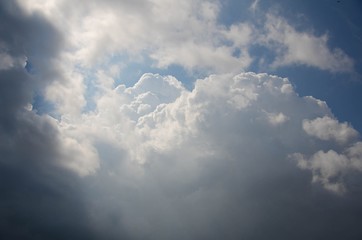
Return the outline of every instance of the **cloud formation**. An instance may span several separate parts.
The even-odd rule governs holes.
[[[218,143],[226,147],[235,145],[238,151],[245,148],[245,153],[257,155],[257,146],[253,146],[253,139],[265,139],[270,134],[270,142],[257,141],[259,147],[271,144],[282,145],[284,158],[296,151],[302,151],[307,153],[320,151],[325,148],[324,142],[329,142],[329,146],[344,147],[357,142],[357,132],[345,123],[339,123],[334,117],[325,103],[312,97],[299,97],[294,91],[289,80],[263,74],[244,73],[234,76],[229,74],[223,75],[212,75],[206,79],[197,81],[192,91],[186,90],[179,81],[170,76],[164,77],[152,74],[146,74],[132,87],[119,86],[113,89],[108,89],[97,100],[97,107],[94,112],[82,115],[82,131],[98,135],[104,135],[104,129],[113,130],[107,138],[113,139],[121,146],[129,146],[127,150],[133,160],[143,164],[147,164],[149,152],[159,152],[177,150],[185,144],[189,146],[199,146],[201,152],[194,154],[211,153],[220,148]],[[229,134],[236,137],[229,140]],[[232,140],[242,141],[240,145]],[[74,133],[77,137],[83,134]],[[319,143],[313,139],[321,139]],[[78,129],[75,125],[74,132]],[[99,133],[97,129],[103,129]],[[203,145],[208,146],[205,150]]]
[[[341,124],[335,119],[326,116],[322,118],[317,118],[313,120],[307,120],[303,121],[303,128],[309,136],[314,136],[322,140],[333,140],[342,144],[347,142],[352,139],[356,137],[358,133],[351,127],[346,123]]]
[[[266,18],[265,31],[266,31],[261,40],[263,42],[275,52],[276,57],[272,65],[274,67],[286,66],[296,64],[300,64],[314,67],[332,72],[354,72],[354,61],[339,48],[330,49],[328,45],[328,35],[316,36],[311,32],[306,32],[298,31],[288,23],[286,19],[270,14],[268,14]]]
[[[348,124],[339,122],[332,114],[326,103],[310,96],[300,98],[287,78],[250,72],[234,73],[242,68],[248,68],[253,58],[247,49],[253,44],[264,44],[257,35],[261,34],[250,22],[243,22],[224,27],[217,20],[221,4],[216,1],[104,1],[46,1],[27,0],[23,1],[1,1],[0,6],[0,191],[0,237],[6,239],[249,239],[322,239],[358,239],[361,235],[361,194],[362,148],[358,133]],[[193,89],[186,89],[176,77],[145,73],[132,87],[116,83],[117,70],[106,65],[113,55],[127,54],[134,61],[149,57],[160,68],[176,64],[190,71],[199,70],[216,73],[195,82]],[[319,43],[327,58],[336,57],[321,38],[306,35],[312,44]],[[37,96],[55,106],[47,112],[40,113],[34,100]],[[92,96],[95,107],[91,110],[83,109],[87,103],[86,92],[91,86],[95,89]],[[307,58],[291,58],[284,64],[307,63]],[[323,60],[314,67],[332,71],[328,62]],[[284,22],[280,31],[289,30],[293,34],[300,34]],[[271,38],[281,45],[289,43]],[[343,53],[340,58],[350,61]],[[335,71],[346,71],[347,67]]]
[[[261,64],[260,67],[268,70],[287,66],[304,65],[331,72],[354,72],[354,62],[348,55],[338,48],[331,49],[328,44],[328,35],[317,36],[311,31],[298,31],[281,16],[270,13],[254,22],[252,20],[225,25],[218,21],[223,5],[218,1],[211,0],[185,1],[178,3],[169,0],[155,1],[107,1],[77,2],[65,0],[60,2],[50,1],[46,4],[36,0],[26,0],[18,3],[26,14],[42,16],[56,28],[64,44],[62,50],[52,64],[58,71],[56,80],[46,87],[45,98],[54,104],[57,112],[63,115],[75,115],[81,113],[89,101],[86,96],[88,89],[93,88],[88,85],[95,68],[107,72],[109,63],[118,66],[126,66],[131,63],[147,64],[159,69],[165,69],[172,66],[179,66],[189,72],[201,73],[206,76],[212,73],[236,73],[247,70],[253,64]],[[274,59],[265,59],[263,55],[256,54],[251,48],[268,49],[274,55]],[[3,61],[5,65],[13,64],[14,60],[3,54]],[[260,18],[257,13],[254,18]]]
[[[344,235],[348,228],[352,235],[360,233],[349,225],[353,219],[359,222],[348,210],[343,210],[350,198],[357,199],[356,186],[361,179],[359,173],[361,164],[360,143],[355,138],[350,142],[336,143],[334,138],[318,139],[318,135],[310,135],[304,123],[323,121],[328,125],[332,121],[338,134],[331,136],[338,136],[345,131],[343,123],[338,123],[325,103],[312,97],[298,97],[287,79],[265,74],[243,73],[236,75],[212,75],[196,82],[193,91],[186,90],[174,77],[146,74],[132,87],[119,86],[106,90],[97,100],[98,104],[94,112],[83,115],[81,127],[75,123],[69,123],[78,135],[93,141],[99,153],[100,167],[90,178],[95,179],[89,194],[100,195],[90,208],[98,213],[105,202],[109,205],[105,212],[119,217],[117,223],[134,239],[181,239],[185,238],[216,239],[227,234],[228,238],[244,236],[265,239],[272,237],[303,239],[307,235],[336,237]],[[344,233],[328,230],[334,220],[341,224]],[[320,205],[326,198],[329,202],[325,209]],[[318,210],[331,217],[320,218]],[[259,228],[263,229],[265,235],[254,232]],[[291,230],[286,232],[278,230],[283,226]],[[335,219],[334,214],[341,214],[341,218]],[[311,218],[316,222],[310,223]]]

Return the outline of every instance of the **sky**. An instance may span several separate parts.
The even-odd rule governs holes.
[[[224,0],[78,0],[1,0],[0,8],[0,239],[103,239],[156,240],[209,239],[362,239],[362,114],[358,102],[362,102],[362,5],[361,1]]]

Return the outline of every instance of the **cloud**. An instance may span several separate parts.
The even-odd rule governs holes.
[[[293,156],[298,162],[298,166],[302,169],[310,169],[313,173],[313,182],[321,183],[326,189],[330,190],[339,194],[344,194],[347,190],[344,183],[346,178],[347,179],[351,172],[361,172],[362,170],[361,166],[362,166],[361,150],[362,142],[357,142],[352,146],[345,149],[342,153],[338,153],[334,150],[329,150],[325,152],[321,150],[312,155],[310,158],[306,158],[306,157],[300,154],[294,154]]]
[[[147,153],[155,151],[173,151],[189,141],[196,141],[192,145],[203,143],[211,148],[202,150],[207,153],[219,148],[216,143],[207,143],[217,139],[225,146],[237,144],[228,140],[228,134],[236,135],[234,140],[250,139],[251,143],[245,142],[237,148],[243,148],[252,155],[258,153],[251,139],[263,139],[265,134],[270,134],[277,143],[287,146],[284,153],[284,158],[298,149],[301,142],[305,152],[318,151],[325,148],[322,141],[318,149],[317,142],[312,142],[314,138],[329,142],[331,147],[335,141],[342,146],[356,141],[358,133],[346,123],[339,123],[333,116],[325,103],[311,97],[301,98],[295,93],[288,80],[264,74],[243,73],[235,76],[229,75],[213,75],[203,80],[198,80],[195,84],[195,88],[191,91],[186,90],[179,81],[170,76],[165,77],[155,74],[144,74],[133,87],[127,88],[121,85],[107,91],[97,99],[97,106],[96,110],[83,116],[83,124],[87,129],[87,123],[91,123],[95,135],[103,135],[103,129],[117,129],[112,139],[118,139],[120,146],[128,145],[131,158],[143,164],[147,163]],[[103,128],[97,128],[92,125],[102,124]],[[212,134],[205,139],[200,136]],[[102,133],[97,133],[97,129],[102,129]],[[266,145],[271,143],[258,142]],[[123,119],[121,123],[116,119]],[[136,151],[133,144],[137,144]],[[124,141],[132,144],[122,143]],[[311,141],[311,145],[306,144]]]
[[[340,49],[328,47],[328,35],[317,36],[311,31],[298,31],[281,16],[269,13],[266,18],[259,18],[259,14],[243,22],[236,22],[228,26],[221,24],[219,20],[222,9],[222,2],[211,0],[185,1],[178,3],[169,0],[155,1],[107,1],[77,2],[65,0],[60,3],[49,1],[46,5],[36,0],[18,1],[25,14],[42,16],[56,28],[59,39],[62,39],[63,49],[52,62],[52,69],[57,69],[55,81],[46,87],[45,98],[54,104],[55,111],[61,114],[79,115],[88,106],[86,96],[92,88],[92,74],[96,69],[107,72],[108,64],[127,66],[131,63],[146,64],[156,69],[164,70],[173,66],[178,66],[190,73],[197,73],[204,76],[214,73],[236,73],[247,70],[255,63],[265,60],[263,55],[251,50],[266,46],[276,57],[271,61],[264,61],[267,69],[273,69],[285,66],[301,65],[310,66],[329,72],[345,72],[350,73],[354,71],[353,60]],[[4,67],[16,61],[7,57],[4,52],[2,56]],[[126,67],[122,72],[131,71]],[[252,2],[257,5],[258,1]]]
[[[3,1],[0,5],[1,68],[0,81],[0,205],[0,237],[6,239],[250,239],[360,238],[361,218],[361,143],[352,127],[335,119],[326,103],[315,98],[298,96],[288,79],[270,75],[247,72],[236,74],[237,68],[249,66],[252,58],[247,50],[255,36],[255,29],[248,23],[238,23],[227,27],[216,23],[220,4],[213,1],[93,1],[89,2],[43,1],[19,1],[20,7],[13,1]],[[187,69],[205,69],[217,73],[196,81],[192,90],[187,89],[175,77],[149,73],[143,75],[133,86],[116,85],[117,68],[102,65],[112,53],[121,55],[124,51],[133,59],[149,56],[160,67],[178,64]],[[40,115],[33,100],[36,93],[54,104],[54,108]],[[87,83],[91,79],[95,81],[94,109],[85,112]],[[327,133],[312,130],[319,127],[326,129]],[[26,63],[33,66],[32,72],[26,69]]]
[[[330,72],[345,72],[350,73],[354,71],[354,61],[342,49],[329,47],[327,34],[318,36],[312,31],[299,31],[284,18],[278,14],[266,13],[266,18],[248,20],[244,22],[234,23],[230,26],[224,26],[218,22],[223,5],[218,1],[184,1],[178,4],[168,0],[156,1],[146,1],[142,0],[130,2],[126,1],[92,1],[91,3],[80,1],[75,4],[71,1],[64,1],[60,4],[51,1],[47,4],[43,4],[36,0],[25,0],[20,5],[30,14],[36,13],[41,14],[54,24],[67,40],[66,62],[73,61],[80,66],[89,67],[106,61],[110,55],[114,57],[128,55],[132,61],[140,61],[144,58],[151,58],[157,68],[166,68],[172,65],[179,65],[191,71],[202,69],[208,73],[218,73],[235,72],[248,69],[254,60],[258,60],[261,56],[250,54],[249,49],[256,46],[265,46],[276,55],[275,60],[268,66],[274,68],[296,64],[310,66]],[[253,1],[250,9],[255,9],[260,1]],[[260,14],[253,17],[258,18]]]
[[[309,136],[314,136],[322,140],[334,140],[338,142],[343,144],[356,137],[358,133],[351,127],[346,123],[341,124],[335,119],[333,119],[327,116],[322,117],[324,118],[318,118],[311,120],[303,120],[303,128]]]
[[[357,171],[362,171],[361,164],[362,160],[360,152],[361,152],[361,142],[356,140],[358,133],[346,123],[339,123],[338,121],[327,116],[321,118],[319,117],[313,120],[303,120],[303,130],[309,135],[325,141],[333,141],[343,146],[342,150],[329,149],[328,151],[320,150],[308,158],[299,153],[293,155],[292,157],[298,161],[298,166],[303,169],[310,169],[313,173],[313,182],[318,182],[322,183],[324,187],[332,191],[340,194],[346,192],[346,190],[344,182],[350,172]],[[352,140],[354,142],[351,147]]]
[[[62,167],[62,153],[63,140],[60,135],[56,121],[52,118],[46,115],[41,116],[32,111],[31,103],[35,92],[54,80],[58,75],[51,63],[58,53],[61,43],[61,38],[56,30],[47,21],[37,14],[27,15],[12,1],[1,1],[0,6],[0,42],[1,48],[0,89],[0,192],[0,202],[1,206],[0,215],[0,239],[64,239],[68,238],[87,239],[92,238],[92,230],[87,228],[88,222],[87,213],[80,193],[81,185],[78,175]],[[31,61],[37,68],[38,74],[36,78],[25,70],[26,61]],[[69,148],[65,147],[63,151],[67,152]],[[67,156],[70,160],[74,156]]]
[[[361,179],[359,172],[361,168],[361,144],[353,138],[343,143],[346,148],[339,148],[332,137],[319,142],[314,141],[317,136],[309,134],[303,125],[310,119],[333,120],[333,125],[342,132],[344,124],[336,121],[325,103],[312,97],[299,97],[287,79],[265,74],[243,73],[236,75],[213,75],[196,81],[193,91],[186,90],[174,77],[145,73],[133,87],[119,86],[105,90],[97,100],[98,105],[94,112],[84,114],[82,124],[73,123],[76,134],[94,142],[100,158],[100,168],[91,176],[93,180],[88,194],[99,197],[89,207],[94,222],[101,221],[115,236],[119,227],[133,239],[157,239],[182,238],[216,239],[226,234],[229,238],[244,236],[267,240],[271,237],[304,239],[305,235],[341,237],[348,231],[357,235],[361,234],[350,224],[361,219],[351,213],[358,207],[356,202],[346,210],[350,198],[358,199],[355,190]],[[329,232],[330,228],[337,221],[342,230]],[[105,224],[112,215],[116,225]],[[259,234],[252,229],[263,229],[265,235]],[[287,233],[278,229],[291,228]],[[330,193],[341,193],[341,197]]]
[[[40,4],[35,0],[28,0],[21,4],[29,13],[40,12],[60,29],[68,38],[69,48],[73,50],[73,59],[85,67],[100,62],[106,58],[108,54],[126,54],[137,60],[144,54],[150,56],[158,67],[166,67],[173,64],[178,64],[190,70],[201,68],[222,71],[228,71],[247,67],[251,62],[246,49],[242,49],[243,54],[238,57],[232,56],[233,48],[224,44],[226,40],[224,34],[227,30],[216,22],[220,8],[218,1],[185,1],[178,3],[169,0],[155,1],[137,1],[130,3],[126,1],[95,1],[90,4],[80,2],[75,4],[71,1],[64,1],[60,4]],[[242,34],[239,38],[243,38]]]
[[[262,45],[268,46],[277,56],[272,64],[273,67],[278,67],[296,64],[311,66],[322,70],[326,70],[332,72],[354,72],[354,61],[348,55],[338,48],[330,49],[328,45],[328,35],[316,36],[312,32],[304,31],[298,31],[283,18],[272,14],[268,14],[266,19],[265,28],[265,34],[261,38]]]

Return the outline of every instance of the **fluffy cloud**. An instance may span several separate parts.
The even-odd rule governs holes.
[[[185,1],[178,3],[169,0],[155,1],[135,1],[131,3],[127,1],[95,1],[89,4],[82,1],[76,4],[71,1],[63,1],[59,3],[40,4],[35,0],[28,0],[20,4],[30,13],[36,11],[42,13],[62,31],[68,38],[70,46],[75,52],[72,54],[75,61],[87,66],[100,62],[106,58],[108,54],[127,54],[137,60],[141,54],[148,54],[158,67],[166,67],[172,64],[179,64],[188,69],[201,68],[226,71],[247,67],[251,61],[244,44],[241,55],[237,57],[232,55],[234,48],[223,43],[228,40],[224,33],[229,31],[217,23],[218,12],[220,11],[220,4],[216,1]],[[248,43],[250,30],[239,34],[238,39],[244,39],[243,42]]]
[[[103,135],[103,129],[115,129],[112,139],[117,139],[119,145],[124,146],[128,145],[130,155],[138,162],[145,164],[149,160],[147,154],[156,151],[175,151],[184,145],[191,146],[206,145],[200,148],[200,153],[194,153],[198,156],[204,153],[213,153],[218,148],[223,154],[225,150],[219,144],[225,147],[236,145],[238,150],[242,149],[250,155],[257,155],[258,147],[271,144],[281,144],[286,149],[279,153],[285,157],[302,147],[305,152],[319,151],[325,147],[321,141],[320,148],[312,139],[317,138],[331,143],[347,144],[356,139],[358,133],[345,123],[339,123],[333,117],[330,111],[325,103],[311,97],[301,98],[295,93],[288,80],[264,74],[245,73],[234,76],[230,75],[213,75],[203,80],[198,80],[193,91],[186,90],[175,78],[145,73],[133,87],[126,88],[122,85],[104,92],[97,100],[98,105],[96,110],[83,116],[83,129],[90,122],[94,135]],[[318,153],[310,162],[318,162],[322,155]],[[333,161],[326,155],[323,160],[332,164],[340,161]],[[97,134],[97,124],[103,125],[102,132]],[[268,139],[268,135],[273,138],[266,142],[257,139]],[[336,165],[336,169],[344,168],[342,163],[341,166]],[[123,141],[132,142],[132,144],[123,143]],[[136,150],[133,144],[137,144]],[[228,152],[235,158],[239,158]],[[299,165],[304,166],[300,161]],[[257,146],[252,145],[257,142]],[[323,163],[319,168],[323,168]]]
[[[313,172],[313,182],[320,182],[326,188],[337,193],[343,193],[346,191],[344,183],[350,172],[357,171],[362,171],[361,165],[362,161],[361,154],[361,142],[355,140],[358,134],[351,126],[346,123],[340,123],[335,119],[328,116],[320,117],[311,120],[303,119],[303,130],[309,135],[325,141],[333,141],[338,143],[342,149],[340,150],[329,149],[328,151],[320,150],[308,158],[298,153],[293,155],[293,159],[297,159],[299,168],[308,169]],[[348,145],[354,140],[353,146]]]
[[[333,140],[338,142],[342,144],[347,142],[357,136],[357,132],[351,127],[346,123],[341,124],[335,119],[333,119],[327,116],[322,117],[324,118],[318,118],[311,120],[303,120],[303,128],[309,136],[314,136],[320,139],[325,140]]]
[[[304,126],[308,119],[334,119],[325,103],[312,97],[298,97],[288,80],[266,74],[242,73],[237,75],[212,75],[196,82],[193,91],[186,90],[174,77],[146,74],[132,87],[119,86],[105,90],[97,100],[98,106],[93,112],[84,114],[82,124],[72,123],[78,136],[84,135],[86,139],[92,139],[100,157],[100,167],[91,177],[90,196],[102,195],[89,205],[95,222],[101,221],[116,237],[121,229],[134,239],[202,238],[215,239],[227,233],[232,237],[248,236],[263,239],[274,237],[302,239],[300,231],[315,231],[306,225],[320,226],[315,235],[325,234],[332,221],[338,221],[343,229],[348,229],[349,211],[343,212],[338,204],[346,205],[345,199],[328,193],[352,194],[361,176],[352,174],[361,170],[361,142],[344,142],[346,149],[340,149],[340,143],[334,146],[335,138],[327,138],[320,142],[315,141],[317,136],[309,134]],[[321,219],[316,212],[326,197],[332,210],[321,210],[328,216],[341,213],[342,218]],[[257,234],[252,229],[261,227],[266,232],[265,236]],[[108,215],[117,219],[114,228],[108,222]],[[289,232],[275,231],[283,226],[293,230]],[[314,219],[314,224],[307,224],[306,219]],[[345,124],[333,120],[335,125],[340,126]],[[288,214],[292,210],[294,222]],[[329,236],[342,234],[334,231]],[[311,170],[308,175],[302,170]],[[334,149],[325,150],[326,146]],[[274,219],[271,224],[269,217]],[[273,216],[279,216],[276,221]],[[345,131],[337,127],[338,131]]]
[[[346,178],[348,178],[351,172],[361,172],[362,170],[361,166],[362,166],[361,150],[362,142],[357,142],[352,146],[345,149],[342,153],[338,153],[334,150],[329,150],[325,152],[321,150],[312,155],[310,158],[306,158],[306,157],[300,154],[294,154],[293,157],[298,160],[298,166],[303,169],[310,169],[313,173],[313,182],[320,182],[325,188],[337,193],[342,194],[346,192],[345,184],[344,183]]]
[[[86,1],[50,1],[45,4],[41,1],[35,0],[18,1],[20,6],[28,15],[39,15],[48,20],[57,30],[60,35],[64,45],[57,58],[52,60],[53,68],[57,69],[55,81],[47,87],[45,95],[48,101],[53,102],[58,113],[75,115],[80,114],[87,105],[86,95],[90,86],[87,86],[93,77],[89,72],[99,69],[106,72],[108,63],[123,65],[130,63],[147,63],[156,68],[164,69],[173,66],[180,66],[188,72],[200,72],[205,76],[211,73],[236,73],[249,68],[253,62],[260,62],[264,57],[249,51],[251,48],[266,47],[275,55],[275,60],[271,62],[266,61],[267,69],[298,64],[311,66],[331,72],[354,72],[353,60],[340,49],[329,49],[327,35],[317,36],[310,31],[298,31],[283,18],[274,14],[267,14],[266,19],[253,19],[243,22],[237,22],[227,27],[218,21],[223,5],[218,1],[211,0],[185,1],[178,3],[169,0],[155,1]],[[16,62],[4,52],[1,56],[1,64],[5,67]],[[252,6],[257,5],[259,1],[255,1]],[[30,62],[34,62],[34,58],[29,58]]]
[[[37,0],[26,0],[18,3],[28,14],[41,13],[59,29],[66,38],[69,45],[65,61],[73,61],[82,66],[90,66],[101,63],[107,59],[109,55],[118,56],[128,55],[134,61],[142,61],[143,56],[150,57],[154,62],[155,66],[162,68],[177,64],[189,70],[201,69],[211,72],[224,72],[237,71],[248,68],[254,59],[257,59],[261,56],[250,56],[249,47],[261,45],[270,49],[276,56],[275,61],[271,63],[271,67],[287,66],[297,64],[307,65],[332,72],[354,72],[353,60],[340,49],[336,48],[332,49],[328,46],[328,35],[317,36],[311,31],[298,31],[283,18],[277,14],[268,13],[266,18],[261,23],[262,27],[251,20],[244,22],[235,23],[230,26],[225,26],[219,23],[218,19],[222,4],[215,0],[200,1],[185,1],[178,3],[169,0],[155,1],[140,0],[131,2],[125,1],[94,1],[90,2],[78,1],[75,5],[74,1],[49,1],[46,5]],[[253,1],[251,8],[254,12],[259,1]]]
[[[285,19],[268,13],[265,26],[265,35],[262,35],[261,42],[271,49],[276,53],[276,58],[272,65],[273,67],[286,66],[296,64],[306,65],[333,72],[353,72],[354,68],[354,61],[339,48],[331,49],[328,46],[328,35],[316,36],[311,32],[304,32],[298,31],[285,20]]]

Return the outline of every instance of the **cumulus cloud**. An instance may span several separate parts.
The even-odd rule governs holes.
[[[357,132],[345,123],[338,123],[333,116],[325,103],[311,97],[301,98],[295,93],[288,80],[264,74],[244,73],[235,76],[229,75],[213,75],[203,80],[198,80],[193,91],[186,90],[175,78],[145,73],[133,87],[127,88],[121,85],[107,91],[97,100],[98,106],[94,112],[84,115],[85,123],[99,124],[106,128],[117,129],[112,138],[118,141],[132,141],[128,150],[134,160],[143,164],[147,163],[149,152],[168,151],[174,151],[184,144],[189,145],[189,141],[196,141],[190,145],[205,144],[210,149],[203,149],[204,153],[217,154],[213,151],[221,147],[213,141],[220,142],[222,146],[237,145],[239,151],[242,147],[251,155],[256,154],[259,144],[263,145],[279,143],[285,146],[284,158],[299,148],[299,144],[303,143],[303,151],[307,152],[322,150],[324,146],[321,142],[319,150],[313,139],[317,138],[325,141],[336,142],[343,145],[357,139]],[[257,146],[253,145],[253,139],[264,139],[268,135],[272,136],[275,142],[268,143],[258,142]],[[235,135],[235,139],[244,143],[240,145],[230,140],[228,134]],[[318,162],[321,154],[319,153],[310,162]],[[327,155],[324,160],[333,165],[333,161]],[[306,168],[303,164],[299,160],[299,166]],[[250,145],[242,139],[251,141]],[[204,139],[202,135],[211,135]],[[342,165],[335,168],[342,170]],[[122,123],[116,120],[122,118]],[[92,133],[103,135],[103,129],[101,133]],[[137,144],[136,151],[133,144]],[[120,143],[123,147],[127,144]]]
[[[357,131],[350,126],[346,123],[340,123],[335,119],[333,119],[327,116],[322,117],[324,118],[318,118],[311,120],[307,120],[307,119],[303,121],[303,128],[309,136],[313,136],[322,140],[333,140],[343,144],[354,138],[358,135]]]
[[[338,153],[334,150],[329,150],[325,152],[321,150],[312,155],[310,158],[306,158],[306,157],[300,154],[294,154],[293,156],[298,162],[298,166],[303,169],[310,169],[313,173],[313,177],[312,181],[321,183],[325,188],[339,194],[344,194],[347,190],[344,183],[349,174],[354,171],[358,172],[362,171],[361,164],[362,166],[361,149],[362,142],[357,142],[352,146],[345,149],[342,153]]]
[[[337,193],[344,193],[346,190],[344,182],[349,173],[355,171],[362,171],[361,166],[362,159],[360,152],[361,142],[356,140],[358,133],[346,123],[339,123],[337,120],[327,116],[321,118],[319,117],[313,120],[303,120],[303,130],[309,135],[325,141],[334,141],[343,146],[341,150],[328,149],[328,151],[320,150],[308,158],[299,153],[293,155],[293,158],[298,161],[298,166],[303,169],[310,169],[313,173],[313,182],[321,182],[325,188]],[[348,145],[353,139],[354,141],[352,146]]]
[[[116,224],[110,231],[117,235],[117,225],[133,239],[201,238],[216,239],[227,233],[232,237],[248,236],[263,239],[274,237],[302,239],[300,231],[311,231],[304,219],[315,219],[313,225],[319,225],[319,221],[328,226],[337,220],[343,229],[349,229],[348,224],[338,219],[319,218],[315,212],[320,206],[318,202],[328,197],[331,206],[338,208],[331,211],[324,210],[326,215],[342,214],[342,219],[350,218],[336,204],[346,204],[343,199],[329,193],[353,194],[354,186],[349,186],[350,181],[360,181],[360,175],[356,175],[353,180],[344,177],[351,173],[360,171],[361,155],[360,142],[354,142],[344,150],[336,148],[325,151],[326,144],[313,141],[316,136],[308,134],[303,126],[305,119],[332,119],[333,115],[325,103],[312,97],[301,97],[296,94],[288,80],[266,74],[243,73],[236,75],[213,75],[197,81],[193,90],[186,90],[174,77],[146,74],[132,87],[119,86],[106,90],[97,100],[98,105],[94,112],[84,114],[81,127],[74,122],[74,130],[94,142],[100,156],[100,167],[91,178],[97,179],[91,186],[90,195],[104,195],[89,205],[96,218],[92,221],[107,221],[107,213],[117,218]],[[261,228],[268,234],[264,236],[253,232],[252,228]],[[281,216],[271,224],[268,218],[269,214]],[[274,230],[283,226],[293,230],[287,233]],[[324,234],[328,232],[324,226],[313,234]],[[293,212],[294,222],[290,220],[289,211]],[[335,139],[329,138],[323,140],[333,143]],[[108,207],[104,211],[104,201]]]

